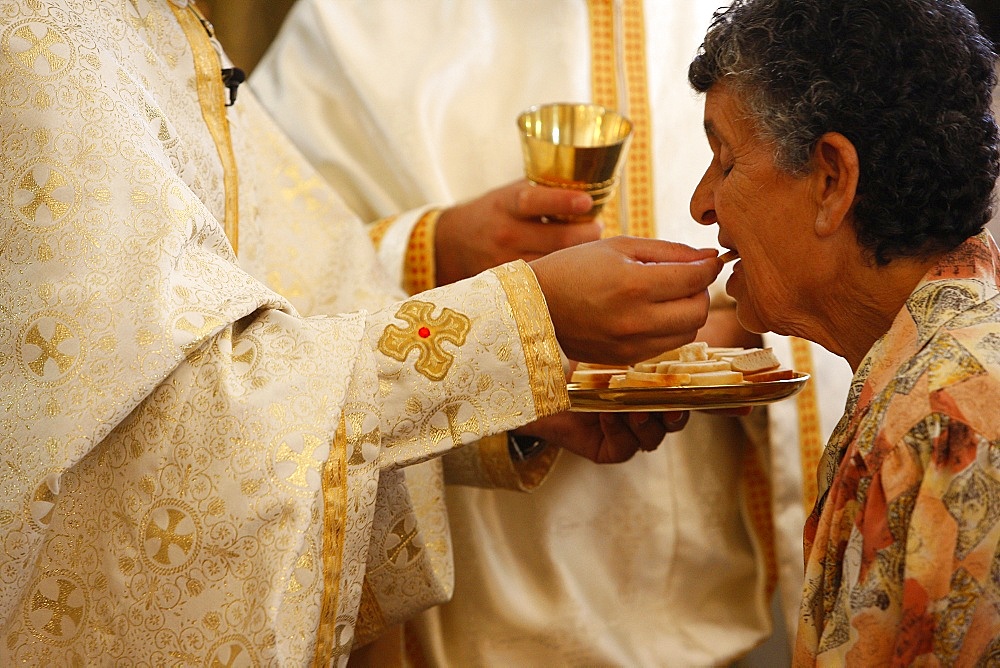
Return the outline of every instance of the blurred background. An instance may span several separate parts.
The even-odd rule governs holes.
[[[196,0],[195,4],[213,24],[218,38],[235,64],[249,74],[255,66],[277,33],[294,0],[243,0],[236,2],[229,0]]]

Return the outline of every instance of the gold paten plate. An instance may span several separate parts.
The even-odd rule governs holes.
[[[763,405],[789,398],[801,390],[809,378],[809,374],[797,372],[792,379],[734,385],[663,387],[645,387],[606,389],[584,389],[572,383],[568,386],[572,412],[638,412],[721,409]]]

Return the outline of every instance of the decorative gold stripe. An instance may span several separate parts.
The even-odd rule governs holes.
[[[807,517],[811,513],[817,497],[817,468],[823,449],[817,395],[814,381],[811,377],[796,397],[799,433],[799,446],[803,485],[803,501]],[[809,342],[793,336],[790,341],[794,369],[814,376],[812,358]]]
[[[777,583],[778,571],[775,541],[775,532],[772,508],[772,491],[770,479],[766,468],[762,464],[760,453],[748,436],[744,433],[742,438],[744,451],[743,466],[743,479],[748,516],[763,553],[765,570],[765,589],[768,601],[774,591]]]
[[[381,607],[378,602],[377,593],[366,575],[363,581],[361,601],[359,608],[354,638],[355,646],[363,646],[376,639],[387,628],[387,623]]]
[[[591,95],[593,103],[612,109],[619,109],[617,85],[615,41],[615,23],[614,0],[587,0],[590,20],[591,69]],[[604,236],[615,236],[622,232],[620,221],[620,188],[608,201],[603,208],[601,216],[604,226]]]
[[[442,212],[440,209],[434,209],[425,213],[415,225],[410,235],[405,255],[403,271],[403,287],[407,294],[413,295],[433,288],[436,284],[436,269],[434,249],[434,241],[437,222]]]
[[[602,212],[606,236],[625,233],[630,235],[648,237],[655,236],[653,193],[654,176],[651,146],[651,123],[646,62],[645,20],[642,0],[624,0],[620,17],[616,17],[614,0],[589,0],[591,31],[591,80],[593,101],[597,104],[624,112],[633,123],[633,131],[620,188]],[[621,204],[623,197],[625,202],[624,209]],[[624,81],[619,80],[620,73]]]
[[[625,91],[627,95],[627,115],[633,123],[633,132],[626,160],[623,186],[626,197],[626,233],[635,236],[650,237],[655,236],[653,193],[654,176],[651,147],[652,123],[648,94],[645,29],[643,0],[624,0],[623,21]]]
[[[225,232],[234,250],[238,253],[238,181],[237,166],[232,144],[226,109],[227,94],[222,79],[220,60],[209,38],[210,25],[200,14],[191,1],[185,9],[167,2],[185,33],[193,52],[198,92],[203,117],[217,149],[224,173],[225,207]]]
[[[517,476],[513,472],[513,468],[509,449],[507,431],[481,438],[477,443],[477,450],[480,462],[481,470],[493,488],[516,488],[516,484],[511,484]]]
[[[347,484],[346,461],[347,443],[346,422],[342,414],[330,452],[322,473],[322,485],[324,500],[323,539],[323,596],[314,659],[314,666],[328,666],[336,648],[336,623],[338,611],[340,583],[343,567],[343,556],[347,518]]]
[[[536,415],[543,416],[566,410],[570,407],[565,375],[562,366],[562,357],[543,294],[531,269],[521,260],[493,269],[504,290],[517,326],[529,375],[529,384],[534,400]]]
[[[368,226],[367,230],[372,243],[378,250],[385,235],[396,220],[398,216],[391,216],[381,219]]]

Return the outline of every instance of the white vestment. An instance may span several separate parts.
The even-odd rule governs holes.
[[[603,470],[572,457],[562,457],[545,483],[531,495],[460,487],[447,488],[457,571],[454,601],[422,617],[414,633],[432,665],[703,665],[727,662],[746,653],[771,633],[769,586],[776,572],[788,628],[794,634],[803,570],[801,540],[804,512],[800,436],[816,458],[843,409],[851,372],[845,361],[805,342],[765,335],[786,365],[814,372],[811,396],[776,404],[766,412],[771,443],[750,444],[739,421],[697,414],[653,454],[640,453],[627,463]],[[636,122],[621,196],[603,215],[611,228],[716,247],[715,229],[692,222],[687,201],[711,157],[702,126],[702,100],[687,87],[686,70],[718,1],[477,0],[473,2],[366,0],[301,0],[251,79],[252,88],[324,176],[363,217],[374,220],[406,210],[380,238],[380,255],[402,280],[403,256],[413,224],[428,204],[442,206],[469,198],[523,175],[515,117],[530,105],[558,101],[594,101],[620,109]],[[769,520],[774,539],[753,518],[756,507]]]
[[[407,301],[384,277],[363,226],[269,120],[248,90],[227,108],[218,46],[196,12],[182,0],[47,0],[5,4],[0,16],[0,255],[0,359],[3,466],[0,472],[0,665],[343,665],[361,625],[370,635],[450,596],[452,567],[437,455],[480,440],[483,460],[463,448],[465,467],[514,486],[539,478],[539,470],[513,470],[503,436],[498,457],[485,437],[568,407],[562,359],[531,269],[519,262]]]

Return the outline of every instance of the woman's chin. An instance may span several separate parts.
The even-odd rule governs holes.
[[[728,280],[726,284],[726,291],[736,302],[736,312],[739,322],[747,331],[758,334],[772,331],[765,324],[754,304],[753,300],[747,293],[745,284],[741,277],[734,274]]]

